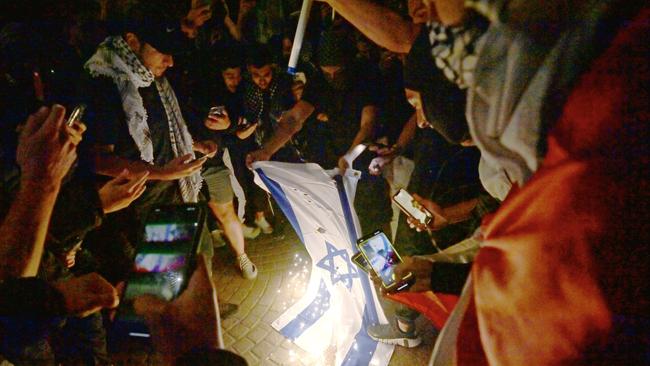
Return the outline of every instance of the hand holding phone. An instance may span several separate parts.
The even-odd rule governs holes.
[[[134,265],[134,270],[126,284],[121,305],[118,311],[115,327],[117,332],[123,336],[149,338],[149,332],[142,317],[136,314],[133,307],[133,301],[143,295],[151,295],[167,301],[175,299],[186,287],[189,279],[196,266],[196,258],[205,220],[205,211],[202,206],[189,204],[187,205],[164,206],[153,209],[146,219],[143,231],[143,241],[137,246]]]
[[[449,221],[435,210],[428,210],[404,189],[400,189],[393,197],[393,200],[403,212],[407,215],[409,219],[416,221],[420,229],[424,228],[428,228],[432,229],[443,226]]]
[[[400,273],[399,277],[394,268],[402,261],[398,254],[386,235],[381,231],[375,231],[374,233],[359,240],[357,244],[360,252],[363,256],[376,276],[381,280],[383,288],[388,292],[402,291],[409,288],[413,281],[413,275],[410,273]]]

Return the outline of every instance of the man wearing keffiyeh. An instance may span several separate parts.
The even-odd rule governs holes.
[[[174,91],[164,75],[166,70],[174,64],[173,55],[182,51],[188,41],[188,22],[170,18],[160,6],[141,4],[132,8],[122,30],[122,34],[108,37],[86,63],[87,81],[82,88],[88,107],[87,118],[98,154],[96,158],[97,170],[102,175],[115,176],[126,170],[130,174],[149,171],[148,193],[136,202],[136,209],[141,212],[155,204],[165,203],[196,202],[202,182],[200,174],[201,167],[208,157],[216,153],[217,145],[210,141],[194,142],[189,132]],[[195,151],[206,155],[200,158],[195,157]]]

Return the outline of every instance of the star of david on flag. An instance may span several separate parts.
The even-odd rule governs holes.
[[[334,348],[336,365],[353,366],[371,365],[384,366],[389,364],[394,346],[376,342],[367,335],[366,328],[372,325],[388,323],[379,303],[374,287],[365,273],[360,273],[350,259],[357,252],[356,241],[361,235],[357,218],[352,205],[358,176],[352,169],[348,169],[345,176],[334,176],[315,164],[296,164],[276,162],[257,162],[253,165],[257,184],[269,192],[281,208],[308,252],[312,260],[311,274],[305,295],[277,319],[272,326],[284,336],[311,354],[320,356]]]

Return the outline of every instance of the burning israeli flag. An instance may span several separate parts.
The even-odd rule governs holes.
[[[276,162],[258,162],[253,165],[257,183],[271,194],[281,208],[305,246],[312,259],[311,277],[305,295],[276,320],[272,326],[288,339],[311,354],[321,355],[335,350],[336,365],[356,366],[365,365],[387,366],[393,351],[393,346],[376,342],[367,335],[366,328],[374,324],[387,323],[373,286],[366,274],[358,269],[351,261],[351,257],[357,252],[356,241],[361,234],[353,205],[358,173],[349,169],[344,176],[333,177],[316,164],[295,164]]]

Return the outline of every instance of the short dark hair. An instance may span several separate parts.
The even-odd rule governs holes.
[[[247,66],[252,66],[258,68],[263,67],[267,65],[271,65],[275,62],[272,54],[268,46],[261,44],[255,44],[247,48],[245,62]]]
[[[233,68],[242,67],[244,63],[244,52],[241,47],[237,44],[233,43],[228,43],[224,44],[220,44],[216,45],[212,48],[212,58],[215,62],[219,71],[222,72],[228,69]]]

